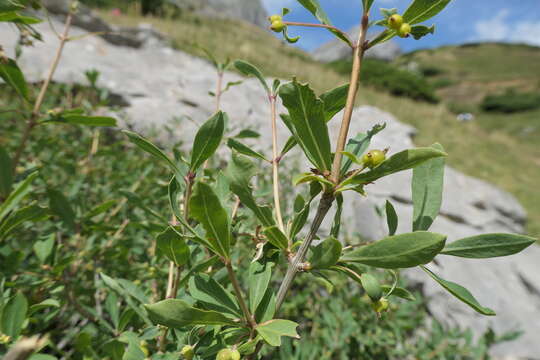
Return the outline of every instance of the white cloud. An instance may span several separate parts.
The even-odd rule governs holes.
[[[477,41],[499,41],[525,43],[540,46],[540,21],[536,22],[526,21],[519,21],[512,24],[508,19],[510,13],[508,9],[501,9],[495,16],[490,19],[478,21],[474,26],[475,34],[472,40]]]

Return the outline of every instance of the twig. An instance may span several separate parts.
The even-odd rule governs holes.
[[[272,160],[273,178],[273,192],[275,212],[276,217],[278,224],[279,229],[283,232],[285,232],[281,210],[280,199],[279,174],[279,160],[277,140],[276,110],[276,95],[272,93],[269,97],[271,112],[272,138],[272,144],[273,156]],[[288,244],[289,251],[292,244],[290,239]]]
[[[331,179],[334,183],[338,183],[339,181],[342,159],[347,139],[355,101],[358,90],[362,61],[365,49],[364,48],[364,44],[366,40],[367,31],[369,23],[369,16],[367,13],[362,16],[362,24],[358,42],[355,44],[353,56],[353,67],[351,73],[351,79],[344,113],[336,148],[333,164],[332,166]]]
[[[63,34],[59,37],[60,43],[52,63],[50,67],[48,75],[40,90],[40,91],[33,108],[32,114],[26,125],[21,142],[17,150],[13,160],[13,172],[14,174],[23,152],[33,129],[37,124],[40,109],[44,100],[45,95],[59,63],[65,44],[68,40],[69,31],[73,20],[73,14],[71,9],[66,18]]]
[[[218,71],[218,75],[216,91],[215,98],[216,96],[216,112],[218,112],[220,110],[221,106],[221,97],[223,92],[222,90],[222,86],[223,78],[224,74],[223,71]]]
[[[257,326],[254,317],[250,312],[245,302],[244,297],[237,278],[231,264],[230,260],[226,260],[225,263],[229,278],[232,284],[241,309],[248,324],[252,330]]]
[[[321,24],[310,23],[298,22],[283,21],[284,26],[285,25],[291,26],[312,27],[325,28],[334,31],[338,33],[347,40],[349,46],[353,47],[353,43],[350,38],[349,35],[340,29],[336,27],[331,25]]]

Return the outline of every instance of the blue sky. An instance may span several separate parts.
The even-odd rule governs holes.
[[[436,24],[436,34],[425,37],[420,42],[412,39],[397,39],[398,43],[405,52],[421,48],[477,41],[499,41],[523,43],[540,46],[540,0],[453,0],[448,6],[445,11],[429,21],[427,25]],[[335,25],[343,29],[348,29],[358,23],[361,11],[361,0],[319,0],[322,5]],[[303,21],[314,22],[313,16],[297,4],[296,0],[262,0],[270,14],[279,13],[282,7],[289,7],[293,12],[286,17],[291,21]],[[332,39],[332,35],[326,31],[319,29],[306,29],[294,27],[290,29],[290,36],[302,35],[298,45],[306,50],[310,50]],[[412,0],[375,0],[372,13],[379,17],[378,8],[397,8],[401,14]]]

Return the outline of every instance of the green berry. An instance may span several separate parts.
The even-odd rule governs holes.
[[[194,356],[194,350],[193,346],[189,345],[185,345],[181,350],[180,355],[181,353],[182,358],[186,360],[192,360]]]
[[[371,168],[373,168],[385,161],[386,157],[386,152],[381,150],[371,150],[363,156],[363,162],[364,166]]]
[[[287,26],[280,20],[275,20],[277,21],[273,21],[271,27],[269,28],[275,32],[279,32],[283,31],[283,29]]]
[[[403,23],[399,29],[398,31],[398,35],[403,38],[404,38],[408,37],[411,32],[412,29],[409,23]]]
[[[276,15],[272,15],[268,18],[271,24],[272,23],[275,21],[282,21],[282,16],[280,15],[274,14]]]
[[[389,303],[387,299],[383,297],[377,301],[372,303],[371,305],[375,312],[380,313],[387,311],[389,306]]]
[[[239,351],[235,349],[230,349],[226,348],[219,351],[216,357],[216,360],[240,360],[241,357]]]
[[[394,14],[388,18],[388,26],[393,29],[398,30],[400,29],[403,23],[403,18],[402,16],[398,14]]]

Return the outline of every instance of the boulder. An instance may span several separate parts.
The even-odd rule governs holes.
[[[68,83],[85,83],[84,70],[95,69],[101,73],[98,85],[121,97],[127,106],[117,116],[123,120],[122,126],[131,128],[144,134],[157,134],[163,143],[181,140],[187,145],[191,142],[197,129],[215,110],[215,100],[207,92],[214,89],[217,77],[215,69],[206,61],[166,47],[134,48],[115,46],[96,36],[88,36],[68,44],[53,81]],[[459,283],[470,289],[483,305],[492,308],[499,314],[495,317],[481,317],[447,293],[424,274],[415,269],[403,271],[407,277],[421,286],[429,301],[428,306],[430,313],[442,322],[464,328],[471,327],[478,335],[491,326],[499,333],[520,329],[525,333],[516,341],[501,344],[494,348],[493,355],[529,358],[538,358],[540,347],[538,336],[540,332],[540,247],[534,246],[522,253],[511,257],[479,261],[443,256],[428,266],[443,278]],[[441,215],[435,222],[431,230],[447,234],[449,241],[476,234],[491,232],[523,232],[526,215],[520,204],[509,194],[483,181],[477,180],[448,167],[445,176],[445,189]],[[368,197],[348,196],[346,200],[343,233],[353,238],[358,236],[375,241],[387,233],[384,219],[379,216],[376,207],[381,207],[387,199],[393,202],[399,215],[399,232],[411,231],[412,206],[410,184],[411,174],[410,170],[384,179],[366,187]],[[267,100],[258,82],[253,79],[244,79],[234,73],[225,73],[225,82],[244,80],[242,84],[225,93],[222,99],[222,107],[230,116],[230,133],[236,133],[239,129],[250,128],[264,134],[270,133],[269,110]],[[414,146],[412,139],[416,129],[398,121],[393,115],[373,107],[363,106],[355,110],[351,126],[351,134],[367,130],[377,123],[386,123],[388,127],[374,138],[372,148],[390,147],[391,153]],[[42,33],[44,41],[24,50],[19,62],[30,81],[38,81],[44,78],[58,43],[46,23],[37,27]],[[309,169],[297,150],[289,154],[283,164],[292,164],[283,174],[283,183],[289,182],[295,172]],[[13,55],[17,34],[9,27],[0,23],[0,36],[8,54]],[[255,149],[268,153],[271,143],[267,135],[254,142]],[[284,126],[279,126],[279,141],[282,145],[289,135]],[[338,131],[339,123],[338,118],[328,124],[333,135]],[[72,35],[84,35],[85,31],[75,28]],[[230,156],[228,149],[223,149],[223,156]],[[321,230],[321,237],[325,234],[327,226]]]
[[[335,39],[322,45],[311,52],[312,56],[317,60],[324,62],[330,62],[338,60],[349,59],[352,55],[351,50],[349,46],[339,39]],[[391,40],[376,46],[366,52],[366,57],[389,61],[394,59],[401,54],[401,50],[398,44],[394,41]],[[348,32],[351,39],[357,39],[360,31],[360,27],[356,26]],[[374,33],[368,34],[368,39],[372,39],[378,34]]]

